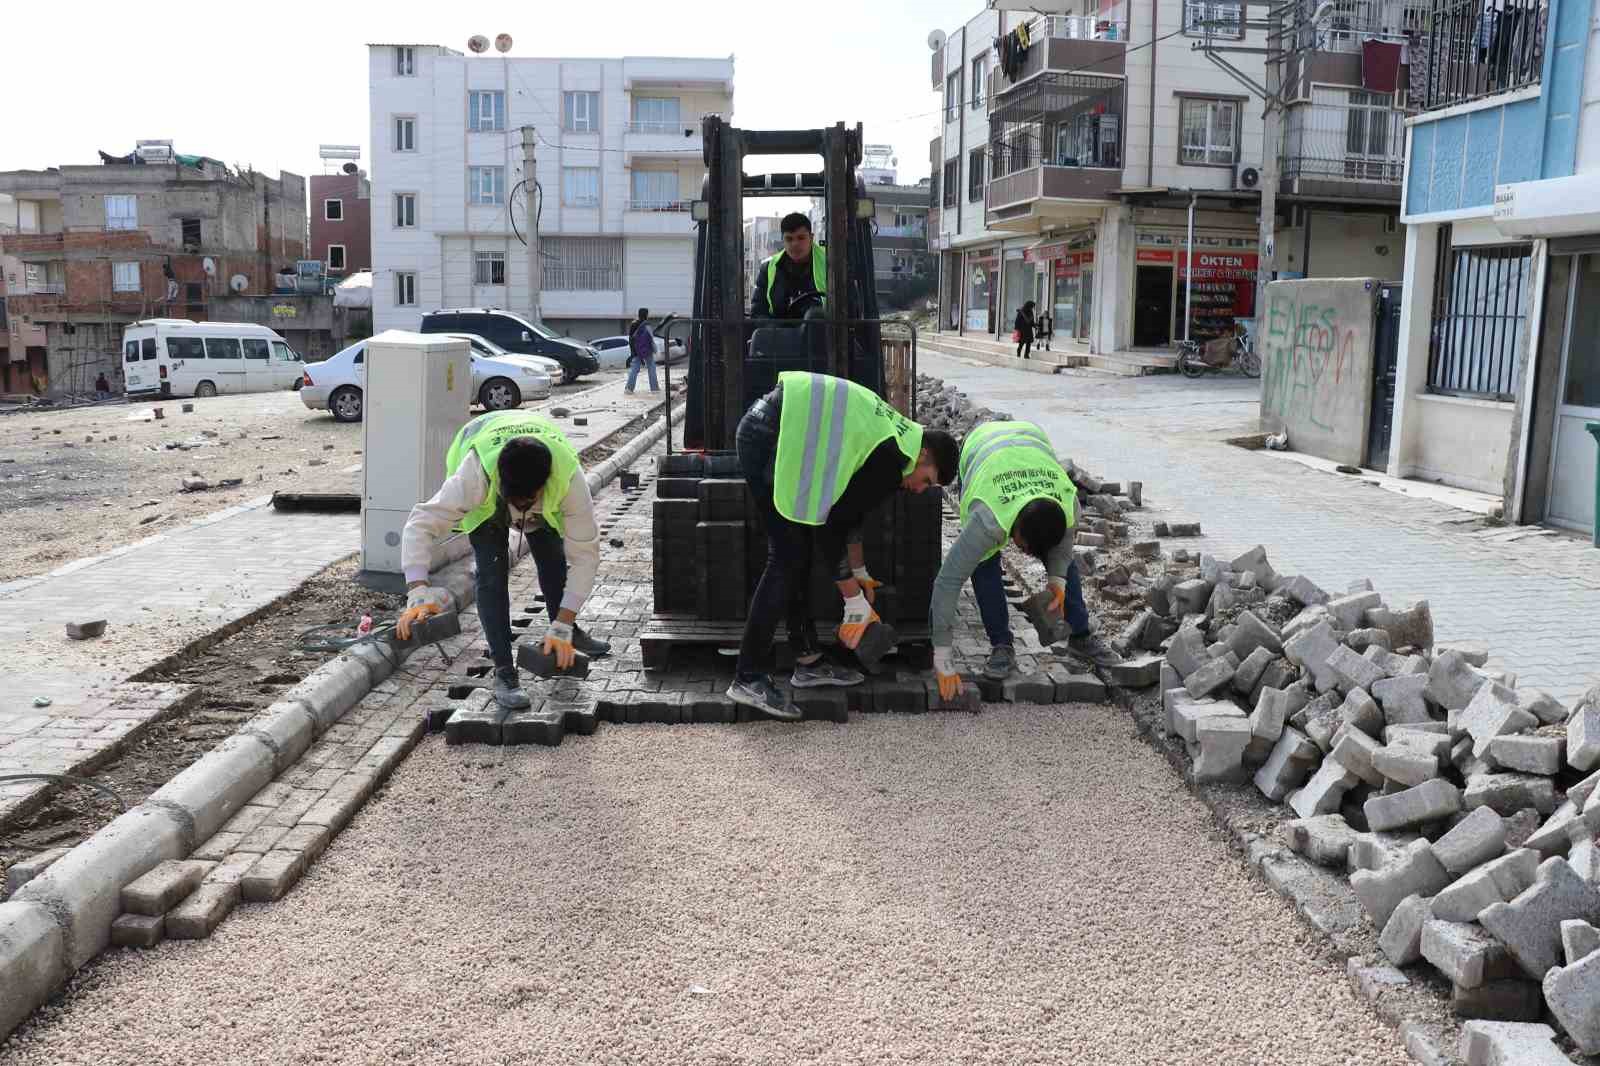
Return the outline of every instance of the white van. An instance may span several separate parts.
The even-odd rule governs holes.
[[[125,329],[123,353],[126,390],[129,397],[206,397],[229,393],[256,392],[293,388],[304,376],[303,358],[278,334],[268,327],[249,323],[197,322],[187,319],[151,319],[134,322]]]

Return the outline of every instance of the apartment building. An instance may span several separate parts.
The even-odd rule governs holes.
[[[932,52],[931,81],[943,99],[940,135],[934,146],[938,227],[931,238],[941,258],[940,328],[1003,338],[1025,299],[1052,309],[1057,336],[1083,351],[1162,350],[1186,336],[1204,340],[1255,322],[1255,285],[1262,270],[1274,276],[1400,276],[1404,237],[1397,220],[1408,73],[1402,65],[1372,90],[1362,47],[1374,38],[1393,47],[1384,57],[1397,60],[1405,50],[1406,13],[1417,5],[1399,0],[1305,0],[1305,19],[1321,10],[1319,28],[1265,56],[1226,49],[1267,48],[1269,32],[1238,3],[1195,0],[1147,5],[1088,0],[1043,4],[1044,14],[986,10],[946,36]],[[1272,248],[1260,248],[1259,217],[1265,154],[1262,87],[1271,62],[1280,80],[1285,110],[1278,160],[1281,172]]]
[[[90,393],[100,372],[115,389],[121,385],[121,329],[132,320],[157,316],[207,319],[214,301],[272,292],[274,271],[303,257],[306,243],[306,182],[299,175],[240,171],[210,158],[172,154],[169,147],[123,157],[102,156],[103,163],[0,172],[0,271],[5,277],[6,358],[0,360],[0,392],[57,396]]]
[[[328,275],[338,278],[359,271],[370,270],[372,265],[372,233],[371,186],[367,175],[357,168],[350,172],[316,175],[310,177],[310,240],[309,257],[321,260]]]
[[[769,257],[783,250],[781,227],[781,215],[751,217],[745,220],[743,231],[743,269],[745,279],[753,279],[759,266]]]
[[[1585,63],[1596,51],[1596,29],[1589,0],[1507,0],[1491,7],[1466,0],[1433,0],[1429,46],[1411,59],[1424,65],[1422,112],[1409,125],[1402,219],[1408,231],[1394,388],[1388,472],[1501,495],[1507,520],[1595,532],[1596,439],[1589,425],[1600,422],[1600,167],[1600,66]]]
[[[910,185],[898,184],[898,162],[891,145],[864,145],[863,158],[857,172],[865,188],[865,195],[874,202],[874,281],[881,312],[920,307],[933,288],[928,239],[929,179]],[[826,230],[825,200],[812,198],[810,212],[814,227],[820,233]]]
[[[733,58],[546,59],[460,53],[429,43],[369,45],[373,211],[374,328],[416,328],[425,312],[446,306],[495,306],[529,312],[528,258],[521,236],[527,230],[520,126],[535,127],[542,315],[552,329],[585,339],[620,332],[640,305],[653,313],[691,313],[694,245],[690,206],[700,194],[705,171],[700,120],[709,113],[732,117]]]

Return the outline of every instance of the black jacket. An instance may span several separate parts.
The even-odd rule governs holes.
[[[1027,310],[1019,309],[1014,322],[1014,330],[1018,333],[1021,342],[1028,342],[1034,339],[1035,322]]]
[[[815,291],[815,286],[810,282],[811,266],[808,262],[802,269],[807,280],[802,289],[794,286],[786,272],[784,258],[786,253],[779,251],[775,256],[761,262],[753,279],[750,315],[754,318],[800,318],[804,312],[791,313],[788,306],[792,297],[806,291]],[[769,306],[767,279],[768,265],[772,258],[777,258],[780,262],[771,286],[771,303]]]

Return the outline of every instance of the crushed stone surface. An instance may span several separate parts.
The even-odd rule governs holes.
[[[1409,1062],[1399,1039],[1350,988],[1343,967],[1221,840],[1205,812],[1116,708],[1008,706],[969,716],[859,716],[847,725],[611,726],[553,749],[456,747],[429,736],[284,901],[242,907],[207,941],[104,955],[0,1049],[2,1063],[595,1063],[753,1063],[1396,1064]]]

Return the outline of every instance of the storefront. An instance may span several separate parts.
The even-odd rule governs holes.
[[[966,332],[993,333],[997,324],[996,303],[999,293],[999,265],[998,248],[991,247],[980,251],[966,253],[963,275],[967,284],[964,327]]]
[[[1093,248],[1094,237],[1090,235],[1038,243],[1024,250],[1023,259],[1035,265],[1034,294],[1038,312],[1049,309],[1053,319],[1054,337],[1059,340],[1087,340],[1091,317],[1095,252]]]
[[[1192,275],[1184,234],[1141,230],[1137,236],[1134,303],[1134,345],[1141,347],[1165,346],[1186,336],[1201,343],[1232,332],[1238,319],[1253,319],[1256,282],[1259,259],[1253,238],[1196,233]],[[1186,302],[1189,314],[1185,323]]]
[[[1008,337],[1017,313],[1026,301],[1034,301],[1036,315],[1041,302],[1039,297],[1037,279],[1043,276],[1034,263],[1026,258],[1027,249],[1020,247],[1004,249],[1004,280],[1003,297],[1006,305],[1002,323],[1003,331]]]

